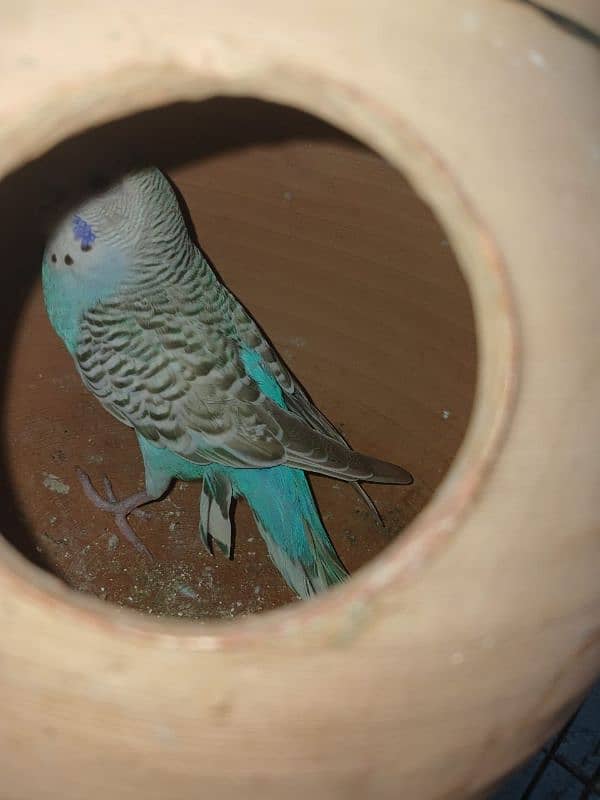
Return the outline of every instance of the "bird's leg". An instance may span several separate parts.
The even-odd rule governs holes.
[[[148,557],[152,558],[151,553],[136,535],[127,520],[128,515],[135,512],[141,506],[156,499],[145,491],[135,493],[128,497],[118,501],[115,496],[110,480],[106,476],[104,482],[107,498],[102,497],[95,489],[88,475],[78,467],[76,471],[85,494],[92,503],[98,508],[113,514],[120,533],[134,548]]]

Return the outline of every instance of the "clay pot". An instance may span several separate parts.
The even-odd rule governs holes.
[[[186,798],[199,793],[222,797],[477,797],[564,722],[600,668],[598,503],[597,250],[593,239],[600,203],[598,127],[596,50],[522,4],[369,3],[241,4],[178,3],[166,9],[151,0],[124,6],[107,0],[101,12],[81,5],[32,3],[3,12],[0,41],[3,56],[0,167],[7,188],[24,180],[23,165],[84,128],[147,108],[220,94],[244,94],[297,106],[329,121],[366,143],[399,169],[436,213],[458,258],[473,303],[478,351],[477,384],[473,410],[461,449],[430,502],[394,542],[343,586],[318,600],[228,622],[156,620],[73,591],[57,578],[35,567],[8,543],[0,542],[0,662],[2,798]],[[355,426],[364,443],[402,457],[402,400],[386,426]],[[388,274],[389,293],[402,297],[401,272]],[[325,404],[334,402],[325,377],[314,382]],[[331,311],[333,337],[344,331],[343,314]],[[402,328],[396,319],[391,344],[402,351]],[[201,236],[201,222],[191,190],[187,199]],[[405,383],[402,373],[392,373],[391,391]],[[379,340],[357,337],[364,353]],[[349,273],[361,282],[361,265],[349,264]],[[343,161],[353,156],[337,143]]]

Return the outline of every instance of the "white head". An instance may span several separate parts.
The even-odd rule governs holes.
[[[180,263],[183,249],[193,247],[175,193],[164,175],[157,168],[149,168],[125,176],[107,190],[89,199],[65,216],[55,229],[46,246],[43,259],[43,281],[46,306],[55,328],[64,327],[66,317],[79,316],[86,309],[118,292],[123,285],[144,287],[167,280],[170,265]]]
[[[172,186],[157,168],[149,168],[125,176],[105,191],[89,199],[65,216],[55,229],[45,248],[44,261],[51,270],[69,271],[79,280],[95,280],[97,271],[111,271],[113,279],[118,278],[121,271],[141,266],[147,269],[149,257],[164,239],[173,240],[174,227],[187,236],[187,231]]]

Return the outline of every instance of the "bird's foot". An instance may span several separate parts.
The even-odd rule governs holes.
[[[139,507],[155,499],[146,492],[138,492],[121,500],[117,500],[111,483],[108,477],[104,477],[104,486],[107,497],[102,497],[95,489],[87,473],[77,467],[77,475],[86,496],[96,507],[113,515],[118,529],[122,537],[137,550],[146,556],[152,559],[152,554],[137,536],[126,519],[131,513],[147,518],[147,514]]]

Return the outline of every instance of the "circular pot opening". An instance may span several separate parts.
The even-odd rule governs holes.
[[[350,485],[318,476],[310,477],[323,521],[344,564],[352,574],[392,544],[402,548],[403,531],[429,502],[453,461],[467,430],[475,391],[477,368],[475,322],[467,285],[446,234],[432,212],[395,168],[349,135],[302,111],[256,100],[216,98],[205,102],[173,105],[128,117],[76,135],[12,174],[0,184],[0,203],[8,217],[2,248],[5,263],[19,266],[2,272],[2,335],[9,344],[3,364],[1,531],[23,555],[76,590],[150,614],[202,619],[232,617],[284,605],[295,598],[272,563],[245,502],[236,504],[234,560],[205,552],[197,533],[199,484],[177,483],[166,499],[147,507],[149,519],[133,519],[133,527],[155,555],[152,564],[121,541],[111,517],[88,504],[74,473],[78,464],[98,483],[107,472],[120,496],[142,487],[143,467],[133,432],[109,416],[82,384],[70,357],[50,327],[43,306],[39,274],[44,240],[56,214],[126,170],[154,163],[167,173],[180,192],[200,244],[226,284],[250,311],[318,406],[357,450],[406,466],[416,476],[413,486],[366,486],[386,525],[379,528]]]

